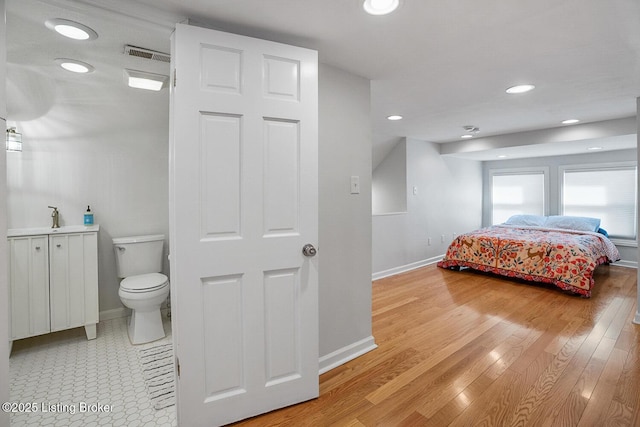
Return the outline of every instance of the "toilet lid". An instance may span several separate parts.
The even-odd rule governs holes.
[[[145,274],[127,277],[120,282],[120,287],[124,290],[132,292],[136,292],[149,291],[163,286],[169,281],[165,275],[158,273],[148,273],[150,274]]]

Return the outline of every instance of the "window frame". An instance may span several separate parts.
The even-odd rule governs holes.
[[[494,194],[493,183],[493,176],[523,175],[542,174],[544,179],[543,182],[543,215],[549,215],[549,199],[550,201],[549,191],[550,185],[549,166],[532,166],[530,167],[500,168],[493,168],[489,169],[489,193],[490,225],[494,225],[493,192]]]
[[[565,171],[587,172],[591,171],[596,172],[600,171],[623,170],[627,170],[631,168],[635,168],[636,174],[636,178],[635,182],[636,186],[635,197],[635,216],[634,221],[636,234],[635,239],[615,237],[609,239],[616,245],[637,247],[639,230],[638,227],[638,172],[637,161],[622,161],[620,162],[592,163],[582,164],[576,164],[562,165],[558,166],[558,210],[560,215],[564,215],[564,177]]]

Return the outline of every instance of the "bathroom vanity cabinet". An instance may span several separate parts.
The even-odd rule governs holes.
[[[99,225],[87,227],[83,226],[62,227],[57,229],[8,229],[8,264],[11,300],[11,339],[14,340],[77,327],[84,326],[88,340],[96,338],[96,325],[98,321],[98,259],[97,254]]]

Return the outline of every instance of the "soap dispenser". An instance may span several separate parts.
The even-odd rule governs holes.
[[[87,206],[87,209],[85,213],[84,214],[84,225],[87,226],[92,226],[94,223],[94,218],[93,214],[90,209],[90,206]]]

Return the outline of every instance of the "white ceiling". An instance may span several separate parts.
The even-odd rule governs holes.
[[[189,18],[217,29],[317,49],[322,62],[371,79],[374,165],[404,136],[439,143],[459,142],[465,125],[479,126],[478,138],[558,127],[563,119],[578,118],[587,123],[636,116],[636,98],[640,96],[640,0],[484,0],[453,0],[447,1],[403,0],[400,9],[388,16],[368,16],[361,8],[362,0],[98,0],[7,0],[9,80],[26,75],[11,68],[42,70],[52,79],[68,79],[52,62],[56,57],[69,57],[92,63],[96,68],[93,78],[103,94],[122,82],[122,68],[126,67],[168,74],[168,66],[126,57],[121,53],[126,43],[168,53],[172,24]],[[44,20],[57,17],[79,21],[93,28],[99,35],[97,41],[68,43],[44,27]],[[537,89],[528,94],[508,95],[503,90],[519,83],[534,83]],[[390,122],[385,117],[391,114],[402,114],[405,120]],[[47,96],[47,85],[35,84],[43,97]],[[613,138],[613,149],[620,149],[620,138]],[[633,138],[627,138],[625,147],[635,145]],[[540,144],[533,154],[543,152]]]

